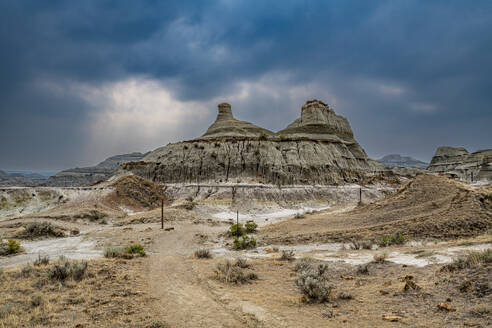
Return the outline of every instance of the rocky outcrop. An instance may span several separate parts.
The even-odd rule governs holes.
[[[146,155],[138,152],[133,153],[113,156],[94,166],[90,167],[68,169],[60,172],[55,175],[50,177],[43,185],[48,186],[72,187],[75,186],[88,186],[107,179],[116,172],[120,165],[129,162],[133,162],[141,160]]]
[[[426,169],[429,164],[413,158],[408,156],[402,156],[398,154],[390,154],[392,155],[387,155],[377,161],[382,164],[389,167],[394,168],[415,168]]]
[[[444,146],[438,148],[428,167],[428,171],[445,174],[462,180],[471,181],[492,181],[492,149],[480,150],[470,154],[464,147],[457,148]]]
[[[233,117],[230,104],[219,104],[217,118],[204,135],[192,140],[171,144],[157,149],[138,162],[123,164],[122,168],[145,178],[164,183],[172,183],[239,182],[258,182],[278,185],[317,184],[329,185],[357,182],[367,175],[381,174],[385,170],[384,166],[370,159],[354,138],[353,133],[347,120],[343,117],[335,114],[329,106],[320,101],[309,101],[302,107],[301,116],[285,129],[275,133],[249,123],[237,120]]]

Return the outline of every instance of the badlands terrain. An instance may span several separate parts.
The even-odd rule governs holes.
[[[441,172],[402,175],[369,158],[354,138],[348,122],[321,101],[312,101],[303,106],[300,118],[280,132],[275,133],[233,118],[230,105],[221,104],[216,122],[199,138],[162,147],[134,161],[127,162],[95,184],[73,187],[64,186],[0,187],[0,327],[382,327],[492,327],[492,187],[489,178],[476,181]],[[482,172],[475,178],[488,176],[487,157],[464,167],[450,152],[439,151],[439,161],[461,172]],[[460,157],[471,163],[474,159],[463,152]]]

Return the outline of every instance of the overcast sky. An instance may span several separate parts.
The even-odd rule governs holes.
[[[365,1],[255,1],[251,0],[193,1],[119,1],[88,0],[78,1],[0,0],[0,169],[53,170],[94,164],[112,155],[135,151],[144,152],[172,142],[201,135],[215,119],[217,103],[229,101],[236,117],[275,131],[282,129],[300,115],[300,109],[306,100],[314,98],[327,102],[340,114],[348,118],[357,140],[372,158],[398,153],[429,161],[438,145],[462,146],[471,151],[492,147],[492,1]]]

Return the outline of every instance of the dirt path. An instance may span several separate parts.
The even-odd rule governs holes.
[[[173,232],[163,233],[156,239],[148,270],[148,276],[150,294],[155,300],[155,307],[157,312],[162,314],[162,321],[172,327],[250,327],[240,312],[235,312],[220,302],[210,291],[206,282],[193,270],[192,262],[189,255],[200,246],[194,240],[195,233],[203,233],[205,227],[184,224],[176,227]]]

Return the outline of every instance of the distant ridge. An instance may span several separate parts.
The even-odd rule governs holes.
[[[386,166],[393,168],[401,167],[406,168],[410,167],[411,168],[417,168],[426,169],[429,164],[419,160],[413,158],[408,156],[402,156],[399,154],[391,154],[383,157],[377,160],[380,163]]]

